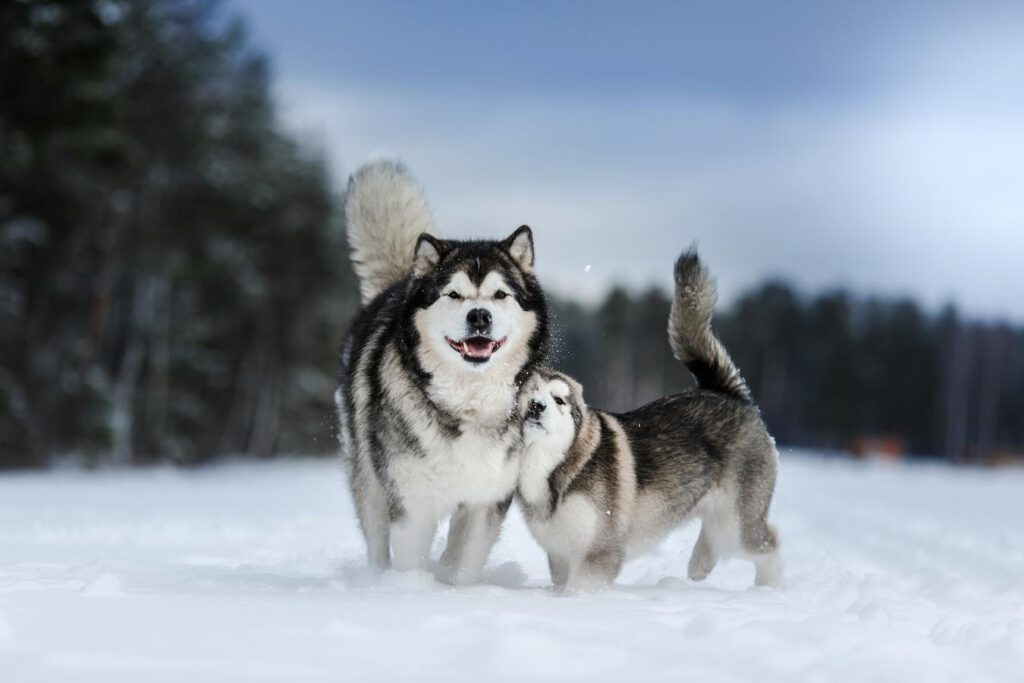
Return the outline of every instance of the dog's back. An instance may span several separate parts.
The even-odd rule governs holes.
[[[765,523],[776,479],[777,459],[774,445],[754,404],[715,392],[697,389],[651,402],[635,410],[616,415],[628,440],[635,472],[636,502],[630,525],[627,555],[634,556],[660,541],[665,534],[693,517],[702,518],[707,542],[712,545],[699,570],[694,566],[690,578],[701,579],[710,571],[710,557],[738,555],[753,558],[764,553],[773,534]],[[775,582],[765,571],[761,583]]]

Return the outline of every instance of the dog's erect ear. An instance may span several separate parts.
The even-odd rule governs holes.
[[[418,277],[425,275],[434,269],[444,255],[449,249],[448,245],[442,240],[438,239],[427,233],[423,233],[419,236],[414,253],[413,276]]]
[[[512,235],[502,242],[501,245],[520,266],[525,271],[532,271],[534,263],[534,246],[531,229],[527,226],[523,225],[513,232]]]

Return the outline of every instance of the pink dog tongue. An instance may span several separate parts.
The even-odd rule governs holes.
[[[494,341],[481,337],[474,337],[464,341],[467,355],[474,357],[488,357],[493,351]]]

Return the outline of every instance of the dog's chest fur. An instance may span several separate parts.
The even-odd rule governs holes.
[[[520,439],[519,430],[509,421],[515,402],[515,388],[512,377],[496,377],[489,373],[470,372],[458,377],[435,375],[425,391],[430,403],[457,419],[458,429],[454,432],[434,418],[431,410],[415,405],[402,406],[420,447],[418,456],[394,454],[388,467],[391,480],[404,500],[443,513],[459,503],[489,503],[509,497],[514,490],[519,467],[518,446]]]
[[[528,526],[539,544],[551,554],[562,557],[570,557],[585,553],[593,544],[608,522],[604,518],[608,512],[599,510],[591,497],[581,494],[571,494],[565,496],[552,515],[526,515]]]
[[[422,457],[395,458],[390,465],[390,474],[403,499],[420,507],[433,508],[440,514],[460,503],[484,504],[507,498],[515,488],[519,460],[513,447],[515,440],[511,429],[507,438],[496,440],[492,430],[474,428],[467,425],[459,436],[451,438],[439,433],[421,435],[425,442]]]
[[[528,526],[538,542],[547,550],[559,556],[569,556],[582,552],[592,544],[601,530],[609,522],[603,517],[608,511],[600,511],[590,496],[579,494],[566,495],[553,507],[551,480],[552,471],[564,461],[564,454],[560,449],[549,447],[542,443],[535,443],[524,450],[520,467],[518,485],[518,494]]]
[[[472,366],[458,357],[448,344],[435,343],[446,336],[440,329],[416,329],[418,317],[406,310],[411,296],[408,283],[396,286],[373,301],[356,321],[342,357],[342,381],[338,396],[341,427],[339,436],[346,451],[353,456],[354,468],[379,479],[393,512],[414,509],[444,515],[461,503],[489,504],[509,499],[515,489],[521,433],[514,418],[518,391],[517,378],[543,350],[543,309],[523,315],[534,323],[525,327],[484,366]]]

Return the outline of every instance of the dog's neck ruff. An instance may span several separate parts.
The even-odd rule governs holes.
[[[434,373],[426,387],[427,398],[439,409],[455,418],[463,425],[469,427],[477,426],[490,428],[507,426],[515,409],[517,390],[515,383],[516,371],[498,367],[487,370],[471,370],[456,373],[441,371]]]

